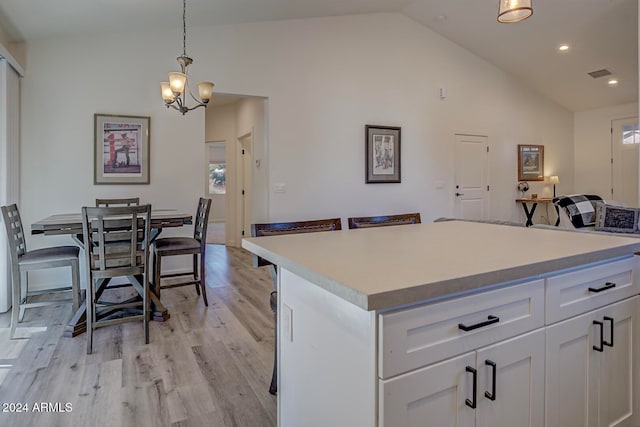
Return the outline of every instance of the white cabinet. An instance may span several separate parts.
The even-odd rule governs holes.
[[[546,348],[547,369],[546,374],[546,427],[583,426],[587,427],[614,426],[624,426],[637,427],[640,423],[638,414],[637,363],[634,358],[638,358],[638,297],[634,297],[558,323],[547,327]]]
[[[447,427],[514,427],[542,427],[544,418],[543,394],[544,390],[544,329],[535,331],[447,360],[389,380],[380,380],[379,389],[380,426],[409,427],[429,425]]]

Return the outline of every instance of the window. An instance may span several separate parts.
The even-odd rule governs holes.
[[[209,163],[209,194],[226,194],[226,162],[215,162],[213,163]]]
[[[631,125],[622,125],[622,142],[624,145],[631,144],[640,144],[639,124],[637,123]]]

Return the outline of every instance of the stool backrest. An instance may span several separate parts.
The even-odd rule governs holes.
[[[143,274],[148,264],[149,252],[151,204],[139,206],[117,207],[82,207],[82,213],[83,231],[87,264],[94,277],[114,277],[138,274]]]
[[[22,223],[18,208],[16,204],[1,207],[2,214],[7,234],[7,240],[12,264],[17,264],[19,258],[27,252],[24,232]]]
[[[348,229],[365,228],[397,225],[414,224],[421,223],[420,213],[409,213],[407,214],[402,214],[378,216],[366,217],[352,217],[348,218]]]
[[[140,204],[140,200],[139,196],[134,198],[122,198],[100,199],[96,198],[95,205],[97,207],[123,206],[134,206]]]
[[[331,219],[310,220],[306,221],[286,222],[262,223],[252,224],[251,233],[252,237],[272,236],[274,235],[293,234],[341,230],[341,218],[329,218]],[[254,255],[254,266],[260,266],[272,264],[270,262]]]

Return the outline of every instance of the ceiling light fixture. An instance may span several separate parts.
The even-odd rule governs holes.
[[[561,44],[558,48],[558,50],[564,52],[564,51],[568,51],[570,47],[568,46],[570,45],[565,44]]]
[[[513,23],[521,21],[529,17],[533,14],[532,5],[532,0],[499,0],[499,8],[497,20],[502,23]]]
[[[177,60],[181,68],[181,72],[169,72],[169,82],[160,82],[161,87],[162,97],[167,108],[171,107],[177,110],[184,115],[188,112],[199,107],[205,107],[211,99],[213,95],[213,83],[206,81],[197,84],[199,97],[194,96],[189,87],[187,72],[187,68],[194,60],[186,55],[186,0],[183,0],[183,53]],[[197,104],[193,107],[187,107],[186,102],[187,102],[186,95],[187,92]]]
[[[611,86],[619,84],[618,83],[618,79],[614,77],[613,77],[608,80],[608,84]]]

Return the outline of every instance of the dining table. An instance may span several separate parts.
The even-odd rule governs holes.
[[[84,251],[82,216],[79,209],[77,213],[67,213],[51,215],[31,224],[31,235],[70,235],[79,247]],[[152,209],[151,216],[151,230],[150,243],[154,241],[165,228],[181,227],[192,223],[192,215],[173,209]],[[63,336],[73,337],[86,332],[86,298],[64,329]],[[170,318],[169,312],[155,293],[153,287],[150,285],[150,296],[152,308],[152,319],[158,321],[164,321]],[[109,283],[109,279],[104,279],[98,286],[97,294],[100,295]]]

